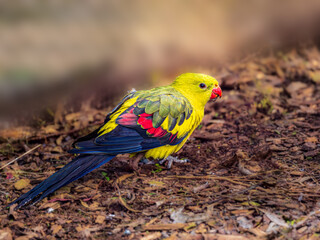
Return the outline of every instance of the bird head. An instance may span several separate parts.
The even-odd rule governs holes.
[[[177,79],[173,82],[172,86],[179,91],[192,102],[193,106],[195,104],[203,106],[211,99],[216,100],[222,96],[222,91],[217,80],[214,78],[208,75],[196,73],[185,73],[176,78]]]

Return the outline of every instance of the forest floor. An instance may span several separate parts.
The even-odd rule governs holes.
[[[104,119],[107,112],[90,108],[61,116],[59,123],[44,125],[40,130],[27,126],[1,131],[1,166],[20,156],[18,160],[0,170],[0,239],[142,239],[146,240],[161,239],[318,239],[320,234],[320,53],[315,47],[273,56],[247,60],[228,67],[219,73],[213,73],[221,82],[223,97],[214,103],[207,103],[203,122],[177,156],[181,158],[188,158],[190,162],[182,164],[175,163],[170,170],[162,165],[141,165],[140,172],[134,172],[122,158],[115,159],[79,180],[59,190],[49,197],[35,205],[17,211],[5,208],[7,204],[36,185],[71,160],[71,155],[66,153],[75,139],[96,128]]]

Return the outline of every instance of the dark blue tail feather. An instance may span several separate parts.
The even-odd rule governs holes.
[[[58,189],[78,179],[97,168],[111,160],[116,156],[104,155],[80,155],[75,158],[69,163],[61,169],[52,175],[32,189],[28,192],[24,194],[10,204],[9,206],[18,203],[16,208],[20,208],[26,204],[35,203],[41,200]]]

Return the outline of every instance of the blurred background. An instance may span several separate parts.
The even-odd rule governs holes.
[[[138,89],[167,84],[182,72],[201,72],[213,75],[223,84],[228,80],[229,66],[258,56],[269,54],[277,54],[299,46],[319,46],[320,1],[235,1],[231,0],[223,1],[100,1],[96,0],[86,1],[51,1],[21,0],[21,1],[0,1],[0,128],[7,129],[14,126],[30,124],[37,128],[49,123],[54,124],[59,123],[66,114],[93,109],[108,109],[124,94],[133,87]]]

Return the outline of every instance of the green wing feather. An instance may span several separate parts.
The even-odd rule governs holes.
[[[137,115],[143,114],[141,113],[153,114],[152,124],[155,129],[162,125],[166,118],[168,123],[167,130],[172,131],[177,125],[181,127],[185,120],[189,119],[192,113],[192,106],[188,100],[181,93],[176,90],[172,88],[166,87],[155,88],[153,91],[140,91],[136,93],[134,97],[138,97],[137,100],[138,103],[133,112]]]
[[[156,128],[160,127],[163,122],[164,122],[165,118],[161,117],[159,113],[159,111],[155,112],[153,115],[153,119],[152,123],[154,128]]]
[[[147,104],[145,108],[145,112],[148,114],[152,114],[159,111],[160,105],[160,101],[158,100],[154,101],[150,100]]]
[[[170,97],[169,99],[168,95],[164,94],[163,95],[159,95],[160,101],[159,115],[163,118],[166,118],[170,112]]]

